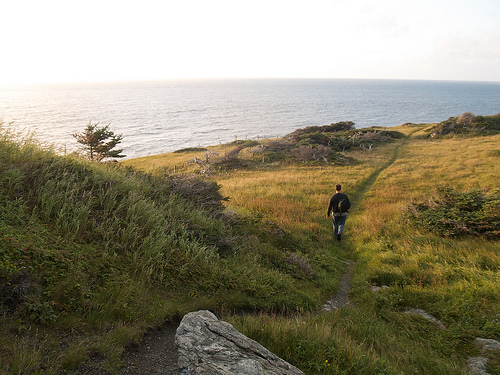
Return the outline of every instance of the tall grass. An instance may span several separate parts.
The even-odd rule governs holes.
[[[257,212],[274,221],[286,230],[297,231],[304,237],[323,235],[331,228],[320,219],[325,217],[330,196],[334,193],[335,184],[340,183],[343,187],[343,191],[349,194],[355,202],[363,183],[380,166],[379,162],[387,162],[387,153],[376,150],[370,156],[369,163],[346,167],[332,166],[302,167],[298,166],[274,169],[269,171],[244,171],[234,172],[228,177],[221,176],[216,178],[221,185],[223,193],[230,197],[228,207],[235,210],[241,210],[247,212]]]
[[[307,374],[425,374],[432,373],[461,374],[466,361],[453,357],[443,360],[446,352],[452,349],[455,342],[450,341],[439,346],[438,341],[446,335],[435,334],[441,338],[429,334],[421,340],[415,340],[415,329],[432,331],[432,324],[418,319],[404,319],[400,316],[387,316],[383,319],[358,309],[344,309],[315,316],[308,314],[290,318],[263,315],[251,317],[228,317],[227,319],[245,333],[263,344],[282,358],[299,367]]]

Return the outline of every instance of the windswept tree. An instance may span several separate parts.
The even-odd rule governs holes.
[[[81,147],[85,152],[89,160],[100,162],[106,158],[121,158],[127,156],[120,153],[124,150],[122,149],[113,149],[122,141],[123,137],[122,134],[118,135],[109,129],[110,124],[100,127],[99,126],[99,122],[94,124],[90,123],[83,132],[72,134],[75,139],[82,145]]]

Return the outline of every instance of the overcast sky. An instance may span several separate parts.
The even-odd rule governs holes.
[[[500,81],[500,0],[285,0],[142,0],[136,1],[116,0],[0,0],[0,85],[76,82],[117,81],[192,78],[256,78],[279,77],[365,78]]]

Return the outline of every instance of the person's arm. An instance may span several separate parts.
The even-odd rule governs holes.
[[[326,217],[329,218],[333,208],[333,195],[330,199],[330,200],[328,208]]]

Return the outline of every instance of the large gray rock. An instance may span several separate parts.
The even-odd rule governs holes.
[[[231,374],[248,375],[286,375],[303,374],[303,372],[275,355],[254,340],[250,339],[239,332],[229,323],[218,320],[214,314],[205,310],[185,314],[176,332],[176,342],[180,356],[178,362],[180,374],[185,375],[227,375]]]

